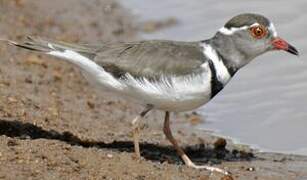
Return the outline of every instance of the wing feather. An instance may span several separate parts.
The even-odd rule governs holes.
[[[152,78],[159,77],[161,74],[178,76],[190,74],[192,72],[196,73],[201,70],[201,65],[206,61],[206,57],[204,56],[201,48],[197,42],[187,42],[165,41],[154,40],[156,41],[145,41],[130,43],[122,43],[106,45],[97,50],[94,61],[101,66],[107,71],[111,72],[115,76],[121,76],[128,73],[136,77],[143,77]]]
[[[161,77],[162,73],[165,76],[181,76],[191,74],[191,72],[198,73],[202,71],[201,66],[207,60],[203,53],[203,49],[199,44],[199,42],[184,42],[160,40],[143,41],[126,43],[115,43],[96,45],[81,44],[79,45],[57,41],[47,40],[40,38],[28,37],[27,41],[19,43],[20,42],[8,41],[12,44],[23,48],[48,53],[53,51],[64,52],[66,49],[77,53],[93,61],[100,66],[104,68],[105,71],[110,72],[113,76],[118,78],[129,74],[135,77],[145,77],[151,79]]]

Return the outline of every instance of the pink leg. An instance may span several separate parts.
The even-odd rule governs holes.
[[[202,166],[195,165],[185,153],[182,148],[180,148],[176,140],[173,136],[170,128],[169,113],[170,112],[166,112],[165,117],[164,126],[163,130],[165,135],[167,138],[172,144],[176,150],[178,154],[182,159],[187,166],[197,169],[203,169],[207,170],[211,172],[218,172],[227,175],[230,173],[222,169],[214,167],[204,165]]]
[[[138,124],[139,120],[143,118],[150,110],[152,110],[153,107],[151,106],[147,106],[145,110],[142,112],[131,122],[133,130],[132,131],[133,135],[134,145],[135,154],[137,159],[140,159],[141,155],[140,154],[139,139],[140,129]]]

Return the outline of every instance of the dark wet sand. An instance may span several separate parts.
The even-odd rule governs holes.
[[[131,142],[130,121],[143,108],[136,105],[109,95],[100,91],[99,96],[80,74],[78,70],[69,64],[46,56],[42,56],[1,44],[0,49],[1,58],[0,79],[0,179],[154,179],[219,179],[223,177],[219,174],[211,174],[205,171],[191,169],[184,166],[162,133],[162,113],[156,111],[147,116],[143,124],[141,148],[143,159],[137,162],[133,155],[133,143]],[[72,42],[85,42],[129,41],[137,38],[134,24],[134,17],[130,16],[128,12],[112,0],[55,0],[51,1],[45,0],[36,1],[26,0],[0,0],[0,38],[21,39],[28,35],[35,35]],[[197,116],[190,113],[172,115],[174,134],[193,159],[199,163],[208,163],[220,167],[224,167],[233,173],[232,178],[237,179],[307,179],[307,158],[302,156],[295,156],[270,153],[257,153],[246,147],[233,146],[230,141],[226,149],[222,148],[213,149],[216,138],[194,129],[193,123],[197,123]]]

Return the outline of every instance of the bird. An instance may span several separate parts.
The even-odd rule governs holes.
[[[258,56],[268,52],[282,50],[298,56],[298,50],[278,35],[273,23],[263,15],[254,13],[243,13],[233,17],[209,39],[189,42],[166,40],[145,40],[130,42],[102,43],[98,45],[84,44],[75,44],[47,39],[39,37],[29,37],[25,40],[20,42],[5,39],[9,44],[30,50],[53,56],[70,63],[79,68],[84,76],[98,91],[110,91],[116,95],[142,105],[144,109],[131,122],[132,126],[134,149],[137,158],[141,158],[139,144],[140,130],[138,126],[139,121],[153,109],[160,110],[165,113],[163,132],[185,164],[190,167],[197,169],[203,169],[212,172],[219,172],[225,174],[230,174],[224,169],[206,165],[197,165],[187,156],[174,137],[170,127],[170,113],[177,112],[191,111],[205,104],[215,97],[238,71]]]

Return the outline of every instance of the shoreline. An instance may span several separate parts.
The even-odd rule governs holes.
[[[141,146],[142,160],[138,162],[134,159],[132,138],[130,131],[130,121],[143,107],[115,98],[104,92],[97,93],[85,80],[77,69],[66,63],[47,56],[37,54],[1,44],[0,49],[2,66],[0,68],[0,179],[220,179],[222,175],[188,168],[184,166],[169,143],[164,137],[162,130],[163,113],[155,111],[146,116],[142,123]],[[0,9],[4,16],[0,21],[0,28],[1,36],[13,39],[21,39],[28,35],[33,35],[73,42],[88,42],[129,41],[137,39],[137,28],[134,24],[134,17],[114,0],[68,0],[64,2],[60,0],[49,1],[43,0],[36,2],[28,0],[0,0]],[[307,179],[307,157],[303,156],[272,153],[259,153],[245,146],[238,146],[229,141],[224,149],[224,142],[217,143],[219,138],[195,128],[198,116],[192,113],[171,114],[172,129],[176,138],[194,160],[201,164],[212,164],[219,167],[224,167],[231,172],[234,179]]]

